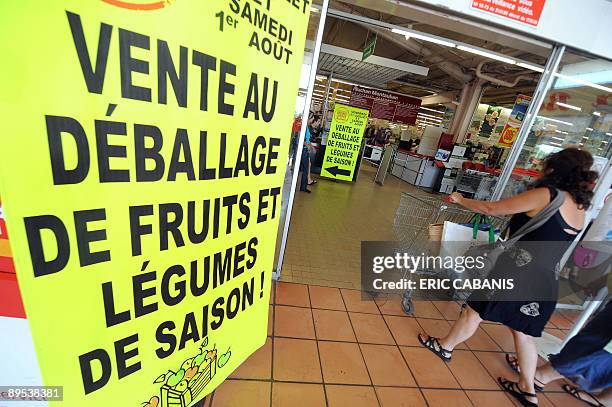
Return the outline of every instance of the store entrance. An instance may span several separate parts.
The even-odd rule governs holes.
[[[297,150],[307,149],[310,177],[307,192],[296,192],[289,231],[278,269],[282,281],[348,288],[360,288],[360,253],[362,241],[398,240],[398,214],[403,194],[422,196],[438,205],[450,192],[458,191],[465,195],[482,199],[490,199],[523,120],[551,48],[540,42],[499,33],[487,36],[482,26],[477,36],[472,27],[459,25],[454,21],[451,29],[442,16],[426,18],[395,15],[332,1],[325,27],[308,121],[310,139],[306,146],[297,146]],[[360,136],[358,145],[351,145],[341,133],[348,128],[338,121],[363,111],[367,112],[367,120],[350,128]],[[334,161],[339,158],[355,157],[353,167],[346,161]],[[348,166],[326,164],[329,162],[346,162]],[[411,218],[409,226],[421,227]]]

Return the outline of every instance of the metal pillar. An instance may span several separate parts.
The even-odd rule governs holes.
[[[323,129],[324,131],[325,129],[325,124],[327,120],[326,120],[329,104],[329,95],[331,87],[331,83],[333,78],[333,68],[328,77],[328,82],[326,88],[324,101],[322,114],[321,119],[321,123],[320,123]]]
[[[450,133],[455,135],[454,141],[463,142],[472,119],[473,115],[477,108],[483,92],[483,86],[486,81],[480,79],[477,79],[465,85],[461,93],[460,105],[454,115],[453,124],[449,132]]]
[[[528,109],[516,139],[503,166],[500,176],[491,197],[492,202],[501,199],[501,197],[519,157],[519,155],[527,139],[527,137],[535,121],[539,109],[552,85],[554,78],[553,74],[556,72],[565,50],[565,46],[556,45],[553,49],[547,62],[539,82],[535,90],[534,95]]]
[[[312,98],[322,41],[329,3],[329,0],[324,0],[320,10],[320,18],[315,41],[315,47],[313,53],[313,58],[311,66],[308,87],[304,109],[302,115],[302,123],[298,143],[298,148],[303,148],[308,119]],[[292,181],[289,196],[288,205],[283,227],[283,232],[277,265],[273,273],[273,279],[277,280],[280,276],[285,254],[286,246],[297,184],[301,159],[301,154],[298,152],[295,159],[295,164],[292,176]]]

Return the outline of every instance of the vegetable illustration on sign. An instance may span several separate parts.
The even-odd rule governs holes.
[[[221,368],[227,364],[231,356],[230,348],[218,358],[216,346],[208,350],[208,337],[206,337],[200,346],[200,350],[198,354],[185,360],[176,371],[169,370],[168,372],[159,376],[155,379],[154,383],[163,383],[160,389],[160,397],[154,396],[143,406],[148,407],[156,407],[161,399],[163,406],[174,406],[187,407],[192,401],[196,401],[198,397],[215,375],[217,371],[217,368]]]

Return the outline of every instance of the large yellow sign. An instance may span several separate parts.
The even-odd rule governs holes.
[[[335,104],[333,116],[329,132],[324,159],[322,166],[321,175],[326,177],[348,181],[353,180],[354,172],[358,162],[362,139],[368,119],[369,112],[367,110],[339,104]]]
[[[4,1],[0,6],[0,48],[3,58],[0,135],[0,186],[20,288],[45,385],[64,386],[65,406],[189,406],[209,393],[265,341],[271,276],[286,159],[310,5],[308,0],[147,1],[91,0]]]

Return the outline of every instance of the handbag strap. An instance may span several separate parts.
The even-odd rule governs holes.
[[[547,206],[543,208],[540,212],[533,217],[514,233],[512,235],[504,244],[505,247],[510,247],[524,236],[529,233],[537,229],[546,223],[559,209],[563,204],[565,200],[565,195],[559,190],[555,188],[556,193],[555,197],[551,200]]]

